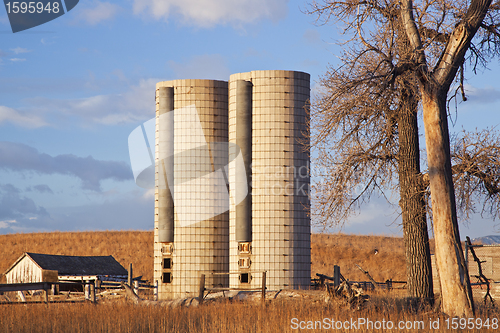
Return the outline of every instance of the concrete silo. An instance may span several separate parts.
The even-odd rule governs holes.
[[[309,158],[306,150],[309,140],[308,116],[305,107],[310,95],[310,75],[302,72],[270,70],[230,75],[230,82],[207,80],[179,80],[159,82],[156,87],[155,190],[154,279],[159,283],[159,299],[198,296],[200,274],[206,275],[205,287],[259,288],[262,283],[262,272],[267,271],[267,290],[308,287],[310,280]]]
[[[310,218],[308,214],[309,204],[309,157],[304,145],[308,146],[309,138],[308,115],[305,108],[310,95],[310,75],[302,72],[274,70],[234,74],[230,76],[229,87],[229,142],[237,144],[245,161],[245,165],[252,173],[246,175],[247,181],[251,183],[251,195],[245,200],[238,204],[231,200],[230,211],[230,271],[239,273],[230,277],[230,286],[236,288],[258,288],[261,284],[261,271],[267,271],[267,287],[271,290],[291,288],[307,288],[310,284]],[[231,199],[236,198],[244,183],[243,176],[230,167],[229,174]]]
[[[228,287],[228,277],[209,273],[229,272],[229,198],[227,186],[227,176],[224,168],[228,162],[228,103],[228,85],[226,81],[203,80],[175,80],[160,82],[156,85],[155,206],[154,279],[159,282],[159,299],[167,298],[197,296],[198,292],[200,274],[206,274],[206,287]]]

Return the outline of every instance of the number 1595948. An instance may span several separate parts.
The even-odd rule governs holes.
[[[24,14],[27,13],[33,14],[37,13],[39,14],[44,13],[54,13],[56,14],[60,12],[59,2],[48,2],[46,5],[42,2],[7,2],[5,4],[8,14],[13,13],[15,14],[20,13]]]
[[[446,327],[448,329],[456,330],[459,329],[466,329],[464,328],[473,329],[479,329],[483,328],[492,329],[499,329],[499,322],[497,318],[488,318],[484,319],[478,318],[460,318],[454,317],[456,318],[449,318],[445,319]]]

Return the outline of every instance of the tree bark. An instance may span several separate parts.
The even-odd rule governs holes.
[[[460,240],[456,212],[454,188],[452,178],[450,151],[446,106],[446,93],[432,87],[430,81],[426,84],[421,86],[428,165],[434,227],[436,266],[439,272],[442,297],[442,311],[450,316],[471,317],[475,314],[468,272]]]
[[[398,167],[400,191],[400,204],[402,215],[407,275],[408,297],[417,298],[433,304],[434,297],[429,242],[426,217],[426,203],[424,197],[424,192],[420,180],[420,162],[418,128],[417,118],[418,100],[411,89],[403,85],[401,89],[401,103],[398,115],[398,136],[399,144]]]
[[[468,273],[460,241],[456,212],[456,206],[451,166],[449,135],[448,129],[446,107],[447,94],[459,67],[463,64],[467,52],[475,35],[487,12],[492,0],[472,0],[464,16],[453,30],[439,60],[432,71],[428,71],[427,64],[421,40],[413,18],[413,5],[411,0],[401,0],[401,13],[408,38],[414,50],[421,91],[424,115],[424,121],[434,226],[436,253],[436,264],[440,277],[442,300],[442,311],[451,316],[474,316],[474,306]]]
[[[425,188],[421,182],[420,161],[420,153],[418,123],[417,117],[419,97],[412,83],[417,84],[416,76],[406,73],[399,78],[400,86],[399,108],[397,117],[399,150],[398,157],[398,171],[400,191],[400,204],[402,216],[406,263],[408,296],[417,300],[432,304],[434,300],[433,285],[429,243],[426,215],[426,208],[427,204],[424,197]],[[399,56],[409,62],[413,54],[411,44],[405,31],[405,22],[409,19],[414,23],[410,10],[410,18],[403,18],[404,10],[397,22],[397,46]]]

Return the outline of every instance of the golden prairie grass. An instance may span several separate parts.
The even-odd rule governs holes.
[[[0,235],[0,244],[2,251],[0,258],[0,273],[4,273],[24,252],[28,252],[61,255],[95,256],[99,255],[104,256],[111,255],[128,270],[130,262],[133,264],[134,276],[141,276],[151,282],[153,278],[153,233],[149,231],[96,231],[94,232],[62,232],[40,233],[24,233]]]
[[[314,278],[315,273],[321,273],[326,275],[333,276],[333,266],[336,265],[340,266],[342,275],[347,279],[358,281],[368,281],[367,277],[356,267],[356,263],[369,273],[378,282],[383,282],[389,279],[404,281],[406,280],[406,271],[403,239],[399,237],[334,234],[313,234],[311,240],[311,262],[312,260],[311,272]]]
[[[263,306],[258,303],[245,302],[206,304],[200,307],[180,308],[169,308],[157,305],[141,306],[121,302],[110,304],[99,304],[95,305],[87,303],[71,304],[52,304],[8,305],[0,306],[0,332],[33,332],[73,333],[114,332],[170,332],[175,333],[198,332],[202,333],[215,332],[231,333],[246,332],[289,332],[306,331],[317,332],[334,330],[327,325],[345,325],[340,329],[334,329],[340,332],[490,332],[498,331],[498,327],[491,327],[492,318],[498,318],[499,312],[495,309],[479,309],[477,316],[483,323],[489,318],[490,329],[481,328],[452,330],[447,329],[446,318],[431,311],[416,313],[404,310],[396,299],[373,300],[364,310],[356,311],[344,307],[326,304],[321,302],[309,303],[300,300],[288,301],[275,300]],[[366,324],[360,326],[360,318],[365,319]],[[303,330],[293,329],[300,327],[311,329]],[[439,319],[439,328],[435,324]],[[434,329],[429,326],[432,321]],[[350,326],[352,321],[356,327]]]
[[[300,299],[291,301],[273,300],[264,307],[257,303],[247,302],[237,302],[207,303],[200,307],[172,308],[156,305],[139,306],[122,301],[102,302],[96,305],[87,303],[64,304],[60,303],[0,305],[0,332],[189,332],[296,332],[294,324],[316,328],[309,330],[314,332],[327,331],[323,319],[343,322],[366,317],[373,322],[391,321],[395,326],[400,322],[413,324],[424,323],[423,328],[382,330],[358,326],[349,330],[341,329],[335,331],[366,332],[447,332],[445,318],[430,309],[425,309],[416,313],[407,309],[402,298],[382,293],[375,293],[365,307],[359,311],[334,303],[329,304]],[[131,231],[106,231],[102,232],[63,232],[1,235],[2,256],[0,256],[0,272],[4,271],[24,252],[34,252],[67,255],[112,255],[126,268],[133,262],[135,275],[142,275],[152,282],[153,262],[153,232]],[[404,249],[402,238],[379,236],[362,236],[338,234],[312,234],[312,277],[317,273],[332,275],[334,264],[339,265],[344,276],[351,280],[367,280],[354,264],[358,264],[366,270],[378,281],[405,279]],[[500,314],[497,308],[479,307],[476,317],[482,320],[498,318]],[[498,331],[498,329],[477,329],[453,330],[463,332],[479,332]],[[439,320],[439,329],[430,329],[429,322]],[[323,325],[321,331],[318,324]]]
[[[134,276],[142,275],[144,279],[153,282],[153,231],[95,231],[93,232],[62,232],[40,233],[24,233],[0,235],[0,244],[2,248],[2,254],[0,258],[0,275],[24,252],[64,255],[111,255],[127,269],[133,263]],[[339,265],[344,277],[354,281],[367,280],[366,276],[354,265],[357,264],[369,272],[376,281],[382,282],[388,279],[399,280],[406,280],[403,240],[397,237],[349,235],[343,234],[312,234],[311,241],[311,275],[314,279],[317,273],[333,276],[333,265]]]

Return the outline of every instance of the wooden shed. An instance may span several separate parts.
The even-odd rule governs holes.
[[[483,275],[490,281],[491,293],[494,299],[500,299],[500,245],[493,245],[473,244],[472,246],[476,255],[481,262],[481,267]],[[478,277],[479,273],[478,265],[475,261],[470,251],[470,247],[467,247],[467,254],[465,255],[467,259],[470,281],[472,284],[472,289],[475,296],[483,294],[487,288],[483,285],[478,285],[479,281]],[[433,278],[434,293],[440,293],[440,283],[435,261],[435,256],[431,254],[431,261]]]
[[[23,283],[46,282],[77,281],[90,281],[123,280],[127,278],[128,273],[126,269],[111,256],[72,256],[54,255],[31,253],[25,252],[5,273],[7,283]]]

